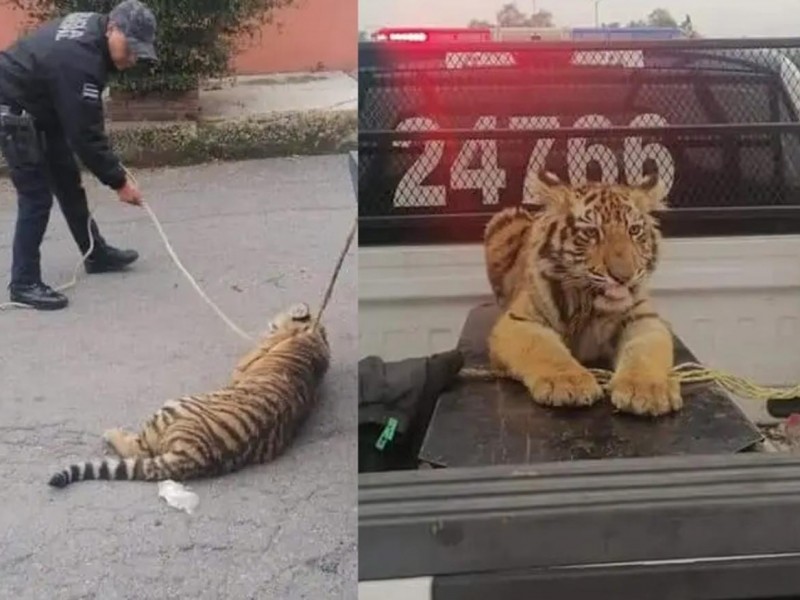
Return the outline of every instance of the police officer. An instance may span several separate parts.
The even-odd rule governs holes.
[[[117,193],[121,201],[134,205],[141,205],[141,194],[135,183],[128,178],[105,133],[102,95],[110,73],[130,68],[139,61],[156,61],[155,40],[156,22],[152,12],[138,0],[124,0],[107,15],[95,13],[73,13],[45,24],[0,53],[0,146],[18,196],[18,216],[14,235],[10,299],[44,311],[67,307],[68,298],[42,282],[39,249],[48,224],[54,194],[82,255],[90,249],[89,226],[94,240],[94,248],[83,264],[88,273],[120,271],[138,259],[138,252],[114,248],[104,240],[90,214],[75,154],[94,176]]]

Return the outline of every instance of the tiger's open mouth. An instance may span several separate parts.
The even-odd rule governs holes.
[[[615,284],[613,285],[609,285],[604,288],[602,293],[605,298],[611,301],[623,301],[631,298],[631,291],[627,286],[619,284]]]
[[[633,303],[633,293],[629,287],[621,284],[609,284],[598,290],[598,294],[595,300],[595,305],[597,308],[607,312],[617,312],[627,310]]]

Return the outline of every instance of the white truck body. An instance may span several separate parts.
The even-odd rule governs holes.
[[[663,256],[651,285],[656,306],[699,359],[711,367],[727,370],[765,384],[787,384],[800,380],[800,235],[665,239]],[[388,360],[425,355],[454,347],[468,311],[476,305],[492,299],[485,273],[482,247],[477,244],[466,245],[362,247],[359,252],[359,307],[361,355],[377,354]]]

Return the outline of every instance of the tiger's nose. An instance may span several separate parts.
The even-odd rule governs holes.
[[[619,271],[614,271],[613,269],[609,269],[608,274],[613,281],[621,285],[626,285],[630,281],[631,277],[630,275],[624,274],[619,273]]]
[[[629,257],[622,254],[614,254],[607,261],[607,271],[609,276],[616,282],[623,285],[627,284],[633,277],[635,270],[633,262]]]

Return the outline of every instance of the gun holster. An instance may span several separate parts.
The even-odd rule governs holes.
[[[0,141],[4,150],[8,155],[8,163],[13,164],[38,164],[42,157],[42,140],[32,116],[24,111],[16,111],[5,105],[0,105]]]

